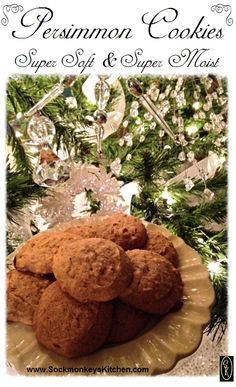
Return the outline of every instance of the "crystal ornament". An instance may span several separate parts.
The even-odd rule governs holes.
[[[173,124],[177,124],[178,122],[178,118],[176,116],[172,116],[172,122]]]
[[[186,157],[185,152],[183,151],[179,153],[178,158],[180,161],[185,161]]]
[[[103,125],[107,122],[107,114],[105,111],[101,110],[96,110],[94,113],[95,128],[94,126],[96,136],[97,144],[97,152],[101,154],[102,152],[102,142],[104,135],[104,129]]]
[[[189,162],[192,162],[194,159],[195,155],[193,151],[189,151],[187,154],[187,158]]]
[[[201,119],[205,119],[206,117],[206,116],[205,112],[201,111],[199,113],[199,118]]]
[[[106,112],[105,111],[106,106],[110,97],[110,87],[106,80],[106,79],[110,77],[106,75],[99,75],[99,81],[95,84],[95,88],[94,90],[96,102],[98,109],[94,112],[93,116],[95,124],[94,125],[97,143],[97,151],[101,158],[102,154],[102,143],[104,135],[104,125],[106,124],[108,117]]]
[[[94,118],[95,122],[99,125],[105,124],[107,121],[107,113],[104,111],[100,110],[96,110],[94,113]]]
[[[187,177],[184,181],[186,191],[190,191],[194,186],[194,184],[192,180],[188,178]]]
[[[67,97],[65,101],[67,106],[68,106],[69,109],[76,109],[78,105],[77,106],[77,101],[75,97],[71,96]]]
[[[137,109],[131,109],[130,112],[130,116],[133,117],[137,117],[138,115],[139,114]]]
[[[208,201],[212,200],[214,197],[214,191],[213,193],[210,189],[206,188],[205,188],[203,192],[203,196],[205,200],[206,199]]]
[[[170,137],[173,141],[176,141],[176,137],[175,135],[167,123],[163,118],[160,113],[159,110],[147,94],[143,94],[142,88],[139,82],[134,78],[130,78],[127,82],[128,89],[131,94],[136,97],[139,97],[139,101],[148,112],[151,115],[146,115],[144,116],[146,120],[150,120],[151,121],[153,116],[155,120],[161,127]],[[163,93],[164,97],[166,96]],[[160,95],[159,98],[160,100]]]
[[[46,117],[39,114],[35,114],[31,119],[28,125],[27,132],[32,141],[38,145],[49,144],[51,145],[55,134],[56,132],[55,127],[52,121]]]
[[[188,143],[185,138],[184,134],[180,133],[182,134],[179,134],[178,138],[179,142],[182,146],[186,146]]]
[[[35,104],[30,110],[25,113],[24,114],[25,117],[31,117],[54,99],[58,96],[63,93],[64,89],[64,85],[62,83],[58,83],[46,94],[42,97],[42,99]]]
[[[203,128],[205,131],[209,131],[213,128],[212,127],[210,123],[205,123],[203,127]]]
[[[131,106],[132,108],[137,110],[139,107],[139,103],[137,101],[133,101],[131,104]]]
[[[149,96],[154,102],[157,101],[159,94],[160,91],[157,85],[158,84],[152,83],[154,84],[151,84],[147,92],[147,93]]]
[[[110,165],[111,172],[115,175],[118,176],[120,175],[121,169],[122,167],[120,158],[116,158]]]
[[[162,115],[164,115],[169,111],[170,107],[169,101],[166,100],[162,102],[161,107],[161,111]]]
[[[148,112],[144,114],[144,116],[145,120],[150,121],[154,118],[153,117],[151,113]]]
[[[40,200],[40,205],[37,210],[37,215],[41,215],[50,226],[51,227],[59,223],[71,221],[74,218],[80,218],[85,215],[84,211],[86,207],[84,208],[85,191],[92,191],[93,198],[100,202],[101,206],[97,213],[100,215],[109,215],[114,212],[122,212],[126,211],[127,207],[130,203],[123,200],[123,196],[121,192],[121,187],[123,186],[123,182],[118,180],[111,172],[107,173],[106,168],[100,165],[99,168],[92,165],[79,163],[71,165],[70,175],[69,179],[62,185],[55,186],[50,195],[48,195]],[[86,213],[87,217],[90,213]]]
[[[124,145],[125,141],[122,137],[120,140],[119,138],[119,146],[122,147]]]
[[[135,78],[130,78],[127,82],[127,84],[129,91],[132,95],[136,97],[140,97],[143,93],[141,85]]]
[[[66,162],[61,160],[50,148],[45,148],[45,147],[41,149],[39,160],[34,169],[33,174],[33,179],[35,183],[41,186],[48,187],[56,186],[56,185],[65,181],[69,178],[70,170],[69,166]]]
[[[179,127],[183,128],[184,126],[184,121],[182,117],[178,117],[177,122],[178,123],[178,127]]]
[[[96,103],[98,107],[99,110],[103,110],[105,109],[107,104],[110,97],[110,89],[109,85],[106,81],[107,77],[108,79],[109,77],[105,75],[99,75],[99,80],[95,85],[95,95]]]
[[[22,121],[20,120],[24,117],[23,116],[22,112],[18,112],[16,115],[16,121]]]
[[[222,105],[226,104],[228,100],[227,97],[220,97],[219,100],[220,105]]]
[[[164,93],[161,93],[159,96],[159,101],[163,101],[165,98],[166,97]]]
[[[205,103],[203,106],[204,111],[209,111],[211,107],[211,104],[209,103]]]
[[[167,86],[164,93],[166,97],[167,96],[168,96],[171,90],[171,85],[170,84],[168,85]]]
[[[141,125],[139,127],[138,126],[136,130],[137,132],[137,133],[141,134],[145,132],[145,127],[143,124]]]
[[[172,90],[170,94],[171,99],[172,98],[176,98],[177,96],[177,91],[176,90]]]
[[[125,133],[124,139],[126,142],[127,146],[132,146],[133,144],[133,135],[129,133],[127,133],[126,135]]]
[[[179,93],[176,98],[177,105],[180,109],[181,108],[186,105],[186,103],[184,91],[183,91],[179,92]]]

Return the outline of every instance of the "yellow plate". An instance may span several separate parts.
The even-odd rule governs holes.
[[[133,373],[133,375],[155,375],[167,372],[173,368],[179,360],[193,353],[201,343],[204,326],[209,322],[211,309],[215,297],[209,274],[198,253],[191,248],[180,238],[173,235],[164,227],[144,222],[147,228],[161,232],[171,240],[177,250],[179,255],[181,276],[184,283],[184,290],[183,307],[177,312],[168,314],[162,320],[135,339],[123,344],[100,349],[93,354],[75,359],[67,359],[47,350],[38,343],[31,327],[18,323],[7,323],[7,352],[8,362],[13,365],[19,374],[31,376],[46,375],[37,373],[28,373],[26,367],[72,367],[76,368],[73,373],[69,371],[62,373],[57,372],[46,374],[56,376],[69,375],[85,375],[86,373],[78,372],[78,368],[85,367],[107,367],[96,374],[106,375],[131,375],[132,373],[114,372],[120,368],[127,367],[132,371],[134,367],[141,368],[148,368],[148,372]],[[87,220],[80,220],[58,225],[53,229],[62,230],[73,224],[80,224]],[[10,257],[14,257],[14,252]],[[97,222],[95,217],[93,221]]]

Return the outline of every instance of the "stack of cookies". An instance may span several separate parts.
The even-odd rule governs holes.
[[[123,214],[115,214],[104,219],[89,223],[72,226],[63,231],[48,231],[29,240],[16,254],[14,260],[15,269],[11,271],[8,277],[7,306],[8,321],[18,321],[32,326],[40,343],[48,349],[68,358],[77,357],[91,353],[107,343],[118,343],[130,340],[137,336],[145,327],[152,315],[161,316],[176,309],[180,305],[183,292],[183,286],[178,267],[178,255],[172,243],[159,232],[147,229],[139,219]]]

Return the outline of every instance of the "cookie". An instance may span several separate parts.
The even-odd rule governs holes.
[[[173,266],[178,267],[179,262],[178,258],[178,254],[171,241],[159,232],[154,230],[147,229],[147,241],[145,247],[146,250],[151,250],[159,254],[171,262]]]
[[[16,270],[12,270],[8,275],[7,298],[7,320],[10,321],[21,322],[28,325],[32,325],[33,321],[33,317],[41,296],[44,291],[52,282],[52,281],[27,273],[20,272]]]
[[[132,216],[121,213],[117,213],[105,219],[99,223],[96,232],[96,236],[99,237],[110,240],[119,245],[125,250],[128,250],[141,248],[145,245],[147,238],[147,234],[146,229],[142,222],[139,219]]]
[[[110,241],[99,238],[86,239],[73,241],[72,240],[68,247],[68,243],[63,243],[53,261],[53,272],[60,285],[63,290],[76,299],[80,301],[108,301],[115,298],[126,289],[132,279],[132,267],[127,256],[121,247]]]
[[[121,302],[120,300],[115,300],[112,302],[113,306],[113,313],[111,330],[109,335],[107,341],[111,343],[118,343],[128,341],[136,337],[144,328],[150,319],[150,315]]]
[[[14,263],[17,270],[30,272],[42,275],[52,273],[52,263],[53,259],[59,248],[62,243],[66,243],[69,245],[72,240],[76,240],[76,236],[70,233],[59,231],[52,231],[50,232],[43,233],[33,238],[26,242],[24,246],[18,252],[15,257]]]
[[[183,285],[181,277],[179,272],[177,268],[174,271],[174,280],[173,285],[170,291],[162,298],[158,300],[156,307],[156,313],[160,315],[163,315],[169,312],[176,311],[176,309],[179,310],[182,306],[181,300],[183,295]]]
[[[65,230],[66,233],[71,233],[78,237],[76,238],[83,239],[88,238],[92,238],[96,236],[96,232],[94,226],[92,225],[86,225],[78,224],[73,226],[72,226]]]
[[[172,295],[172,291],[176,284],[176,270],[170,262],[153,251],[141,250],[135,250],[127,251],[127,254],[130,259],[134,271],[133,280],[127,289],[118,297],[124,302],[136,308],[148,313],[161,314],[162,310],[166,310],[163,304],[165,301],[167,296],[171,299]],[[177,300],[173,297],[173,301],[167,301],[169,309],[173,307]],[[161,303],[161,309],[159,306],[159,300]]]
[[[33,327],[35,331],[38,341],[48,349],[60,355],[70,358],[86,355],[93,352],[103,345],[108,335],[111,326],[112,314],[112,303],[80,303],[62,291],[59,285],[56,281],[46,289],[41,298],[35,316]]]

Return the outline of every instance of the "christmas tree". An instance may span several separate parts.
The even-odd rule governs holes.
[[[216,293],[216,300],[207,332],[213,332],[219,341],[227,326],[227,232],[226,228],[227,204],[227,175],[226,168],[227,146],[227,80],[216,75],[179,77],[137,76],[133,78],[123,77],[119,78],[100,76],[95,79],[91,76],[15,76],[10,77],[7,87],[7,139],[8,147],[7,170],[7,182],[8,252],[12,251],[21,243],[36,233],[60,222],[96,213],[105,214],[117,211],[126,211],[146,221],[164,225],[173,233],[184,239],[186,243],[198,251],[209,271]]]

